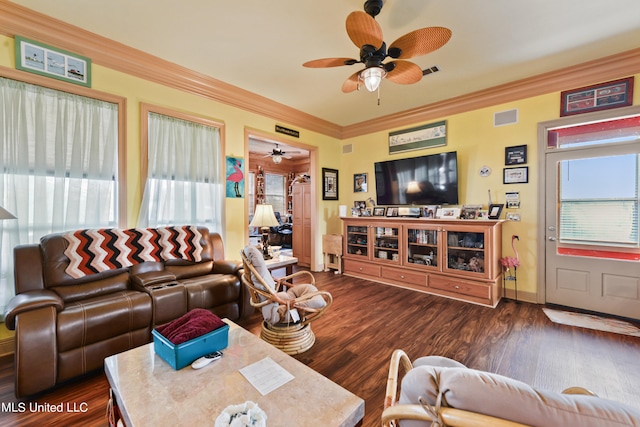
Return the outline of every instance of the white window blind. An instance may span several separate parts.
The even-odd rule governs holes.
[[[286,215],[285,197],[286,199],[286,179],[284,175],[265,173],[265,203],[273,206],[274,212],[278,212],[282,215]]]
[[[639,248],[638,223],[638,208],[639,204],[638,189],[638,154],[628,154],[626,155],[589,158],[564,161],[560,163],[560,210],[559,235],[560,243]]]

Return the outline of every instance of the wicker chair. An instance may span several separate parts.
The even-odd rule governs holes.
[[[250,302],[253,307],[261,310],[265,319],[262,324],[261,338],[290,355],[302,353],[312,347],[315,341],[315,336],[311,328],[311,323],[324,315],[333,302],[331,294],[325,291],[318,291],[315,287],[315,277],[308,271],[299,271],[276,280],[271,275],[268,270],[260,251],[252,247],[247,247],[241,253],[244,269],[242,281],[250,293]],[[276,322],[271,316],[265,315],[267,308],[272,312],[287,313]],[[309,281],[305,284],[293,283],[294,278],[304,278]],[[293,291],[304,288],[303,294],[292,298]],[[298,316],[291,314],[293,310]]]
[[[457,362],[443,357],[431,356],[421,358],[412,363],[403,350],[395,350],[391,358],[382,418],[382,427],[406,426],[489,427],[526,427],[530,425],[558,425],[603,426],[638,425],[640,418],[638,410],[629,406],[598,397],[592,392],[581,387],[571,387],[560,393],[537,390],[521,382],[495,374],[469,369]],[[419,366],[421,371],[400,385],[415,389],[398,398],[400,370],[405,371],[405,378],[411,370]],[[416,385],[420,395],[419,402],[406,403],[407,399],[413,402]]]

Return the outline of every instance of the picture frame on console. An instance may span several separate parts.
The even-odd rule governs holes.
[[[386,210],[386,208],[385,207],[381,207],[377,206],[373,208],[373,216],[381,216],[381,217],[385,216]]]
[[[386,210],[386,216],[389,217],[397,217],[398,215],[398,208],[396,207],[388,207]]]
[[[491,204],[489,207],[488,214],[488,218],[491,219],[499,219],[503,209],[504,208],[504,204]]]

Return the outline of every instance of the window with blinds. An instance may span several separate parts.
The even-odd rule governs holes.
[[[274,212],[279,212],[283,215],[286,214],[285,200],[286,192],[286,176],[278,174],[266,173],[265,176],[265,203],[272,205]]]
[[[639,182],[638,165],[639,157],[637,153],[623,155],[567,160],[560,162],[559,223],[559,243],[635,248],[639,248],[638,223],[638,211],[639,201],[638,192]]]

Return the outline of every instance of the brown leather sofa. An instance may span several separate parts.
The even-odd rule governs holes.
[[[143,262],[130,267],[105,271],[79,278],[70,277],[66,271],[70,261],[64,253],[68,243],[61,234],[51,234],[42,238],[40,244],[25,245],[14,248],[16,296],[10,301],[5,314],[5,323],[9,329],[15,330],[15,393],[17,397],[28,396],[45,390],[65,381],[103,367],[105,357],[148,343],[152,340],[151,330],[156,326],[174,319],[194,308],[206,308],[220,317],[238,320],[252,314],[248,293],[241,284],[242,266],[241,262],[225,260],[223,243],[220,235],[198,226],[201,236],[202,254],[199,262],[174,259],[162,262]]]

